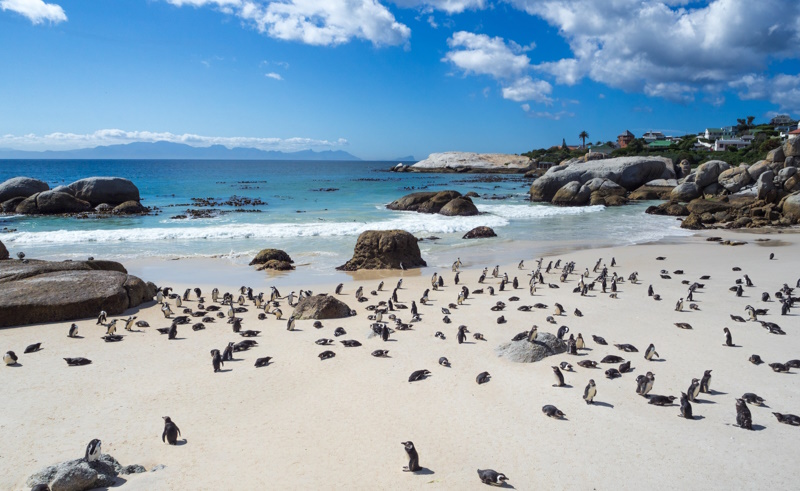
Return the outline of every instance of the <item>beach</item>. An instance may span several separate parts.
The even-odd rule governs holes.
[[[345,280],[340,298],[358,313],[354,317],[324,321],[318,330],[310,319],[296,321],[296,331],[287,331],[285,321],[292,310],[281,300],[284,320],[257,320],[257,310],[248,301],[241,328],[261,330],[256,348],[236,354],[219,373],[213,373],[209,351],[241,339],[222,318],[199,332],[179,325],[177,340],[169,340],[154,329],[169,326],[157,304],[146,304],[115,318],[135,315],[152,326],[125,334],[123,342],[105,343],[94,318],[78,321],[80,339],[67,338],[68,322],[0,330],[1,347],[21,353],[28,344],[42,342],[43,351],[20,356],[20,366],[0,369],[4,407],[0,415],[0,489],[26,489],[25,478],[49,464],[83,456],[86,444],[95,437],[122,465],[166,466],[154,472],[123,476],[125,489],[340,488],[357,489],[482,489],[475,470],[489,468],[505,473],[514,489],[662,489],[678,487],[728,489],[746,485],[760,489],[793,488],[797,428],[778,423],[771,412],[800,413],[796,371],[775,374],[767,364],[800,358],[797,313],[782,316],[773,292],[797,282],[799,234],[788,232],[763,235],[711,230],[682,240],[606,248],[581,249],[543,256],[543,263],[575,261],[574,272],[561,284],[558,269],[544,274],[545,282],[532,297],[526,285],[540,255],[507,256],[498,269],[521,282],[518,290],[498,291],[500,279],[489,276],[482,288],[493,286],[496,294],[471,295],[443,324],[441,308],[454,302],[462,284],[475,291],[482,269],[495,267],[462,255],[461,285],[453,284],[454,273],[438,264],[420,270],[357,274]],[[535,324],[541,332],[554,333],[564,324],[572,334],[582,333],[588,348],[575,356],[563,353],[535,363],[515,363],[497,356],[495,348]],[[400,277],[399,303],[417,302],[422,319],[411,330],[394,332],[387,343],[370,335],[367,306],[387,299]],[[677,396],[712,368],[711,392],[692,404],[695,420],[680,419],[679,404],[659,408],[635,393],[635,377],[650,371],[656,374],[652,394]],[[581,274],[600,260],[622,279],[615,300],[596,288],[585,297],[573,292]],[[300,285],[292,277],[299,271],[264,278],[252,288],[267,293],[273,284],[285,295],[293,289],[332,294],[339,280]],[[199,286],[208,300],[211,288],[236,292],[243,277],[226,277],[221,269],[201,283],[158,282],[179,292]],[[593,370],[577,366],[578,360],[599,360],[610,353],[632,361],[633,372],[611,381],[604,376],[606,363]],[[736,427],[735,399],[748,391],[765,398],[768,407],[751,406],[754,432]],[[744,317],[747,304],[770,311],[759,319],[778,323],[787,335],[771,335],[756,322],[733,322],[731,314]],[[693,296],[699,310],[674,311],[676,302],[688,292],[683,280],[705,284]],[[182,440],[177,446],[162,444],[163,416],[170,416],[180,428]],[[411,440],[418,449],[422,473],[402,472],[408,461],[401,442]],[[431,293],[428,306],[418,302],[434,271],[443,276],[445,287]],[[567,387],[555,387],[551,366],[567,360],[575,371],[563,371]],[[456,329],[462,324],[486,338],[457,344]],[[746,273],[755,284],[738,297],[728,289]],[[593,406],[583,402],[583,388],[594,378],[598,392]],[[550,403],[566,413],[566,420],[548,419],[540,409]],[[91,358],[91,366],[67,367],[62,357]],[[409,384],[408,375],[421,368],[432,371],[430,378]],[[738,247],[705,240],[712,235],[747,243]],[[661,360],[647,362],[642,354],[652,342]],[[724,346],[723,327],[730,327],[736,347]],[[633,343],[639,353],[619,352],[614,343]],[[548,323],[556,302],[564,306],[565,314]],[[273,356],[268,367],[253,367],[256,357]],[[353,294],[361,285],[370,302],[358,303]],[[519,312],[517,306],[544,303],[548,308]],[[486,370],[492,381],[478,386],[475,376]],[[318,338],[335,338],[335,347],[316,346]],[[360,340],[361,347],[343,348],[340,339]],[[389,349],[388,359],[369,356],[375,349]],[[329,348],[337,357],[322,361],[316,356]],[[757,366],[747,361],[755,352],[767,363]],[[502,313],[489,310],[498,300],[507,303]],[[657,302],[646,294],[649,284],[663,300]],[[591,334],[607,339],[608,347],[592,342]],[[450,359],[450,368],[436,364],[441,355]],[[677,329],[675,322],[691,323],[693,330]],[[345,327],[346,336],[333,337],[335,327]],[[163,276],[169,276],[170,261],[162,261]],[[769,292],[773,301],[761,302],[761,292]],[[194,293],[184,307],[197,308]],[[409,310],[394,312],[407,323]],[[373,296],[381,277],[386,287]],[[638,271],[637,285],[626,279]],[[447,339],[433,337],[440,330]]]

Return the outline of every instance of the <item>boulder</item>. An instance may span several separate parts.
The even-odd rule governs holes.
[[[76,198],[89,202],[92,206],[96,206],[102,203],[107,203],[111,205],[115,205],[124,203],[128,201],[140,201],[139,190],[130,180],[116,177],[93,177],[82,179],[69,184],[67,187]]]
[[[118,205],[112,209],[112,214],[125,215],[135,214],[139,215],[147,213],[147,209],[137,201],[130,200]],[[99,207],[104,205],[111,206],[105,203],[97,206]]]
[[[585,154],[583,158],[584,162],[586,162],[606,159],[607,157],[604,153],[600,152],[590,152],[586,154]]]
[[[268,248],[260,251],[248,265],[262,265],[268,263],[269,261],[286,262],[291,264],[294,262],[286,252],[278,249]]]
[[[468,198],[477,198],[481,196],[477,193],[473,191],[469,191],[471,192],[467,192],[464,196]]]
[[[96,212],[101,213],[110,213],[113,211],[114,207],[106,203],[101,203],[103,204],[98,205],[94,208]]]
[[[345,318],[351,316],[351,309],[343,302],[332,296],[324,295],[314,295],[305,297],[297,303],[292,315],[298,320],[313,319],[317,320]]]
[[[681,228],[693,230],[697,230],[705,228],[703,224],[699,215],[692,213],[684,219],[681,223]]]
[[[296,268],[290,262],[284,261],[274,260],[270,260],[265,263],[257,268],[258,271],[264,270],[287,271],[293,270]]]
[[[4,327],[96,317],[98,312],[104,310],[110,315],[118,315],[129,309],[151,300],[156,294],[155,286],[127,273],[121,264],[110,261],[74,261],[54,262],[31,260],[26,262],[18,261],[0,261],[0,290],[4,291],[0,298],[0,327]]]
[[[715,196],[721,194],[724,190],[724,188],[716,182],[714,182],[703,188],[702,193],[704,195],[711,196]]]
[[[756,187],[757,191],[757,198],[769,202],[774,202],[777,196],[777,190],[774,184],[774,173],[770,170],[761,173],[757,181]]]
[[[766,160],[770,162],[775,162],[777,163],[784,162],[786,157],[783,150],[783,147],[778,147],[768,152],[767,157],[766,155]]]
[[[660,187],[668,187],[672,188],[678,185],[677,179],[656,179],[646,183],[645,186]]]
[[[124,474],[144,473],[146,469],[140,465],[134,465],[122,466],[118,461],[108,454],[101,454],[97,461],[89,462],[82,458],[67,461],[52,465],[30,476],[27,480],[26,485],[32,487],[39,485],[48,485],[51,491],[82,491],[97,488],[106,488],[116,486],[117,475]]]
[[[461,195],[459,192],[451,190],[436,192],[422,192],[412,193],[390,203],[386,207],[391,210],[408,211],[416,211],[422,213],[439,213],[451,216],[462,215],[466,216],[477,215],[479,212],[472,202],[470,198]]]
[[[601,178],[595,178],[588,181],[584,185],[593,193],[598,193],[602,196],[623,196],[627,194],[627,190],[609,179]]]
[[[783,186],[783,190],[790,193],[796,191],[800,191],[800,174],[795,173],[790,177],[786,179]]]
[[[695,176],[695,182],[700,188],[704,188],[709,185],[717,182],[720,174],[724,171],[729,169],[730,165],[723,161],[717,160],[713,160],[702,164],[696,169]]]
[[[16,212],[23,214],[56,214],[79,213],[89,210],[91,207],[87,202],[76,198],[69,194],[50,190],[38,193],[26,199],[17,206]]]
[[[22,197],[26,198],[40,192],[46,191],[50,189],[48,184],[40,180],[26,177],[15,177],[0,183],[0,203],[5,202],[13,198]]]
[[[628,198],[631,200],[664,200],[669,199],[671,192],[674,188],[674,186],[658,186],[644,185],[631,192]]]
[[[701,215],[705,213],[715,213],[721,211],[726,211],[731,208],[730,204],[724,201],[710,200],[700,198],[691,201],[686,205],[686,209],[692,214]]]
[[[786,157],[785,161],[784,162],[784,167],[800,167],[800,156],[793,156],[791,157]]]
[[[741,167],[732,168],[724,171],[719,175],[718,184],[725,188],[725,189],[731,193],[736,193],[744,187],[751,183],[752,179],[745,166],[739,166]]]
[[[9,253],[7,249],[2,242],[1,240],[0,242],[0,260],[4,260],[9,259]]]
[[[466,197],[459,197],[449,201],[449,202],[440,209],[439,214],[446,216],[471,216],[478,215],[479,213],[478,209],[470,199]]]
[[[754,182],[758,180],[760,175],[765,172],[772,169],[772,163],[766,160],[761,160],[752,165],[748,169],[748,173],[750,174],[751,180]]]
[[[800,138],[795,138],[786,141],[782,147],[785,157],[800,157]]]
[[[691,165],[688,160],[684,159],[680,163],[677,167],[676,172],[676,178],[682,178],[687,176],[691,174]]]
[[[582,206],[588,204],[591,195],[591,191],[587,187],[582,185],[579,181],[573,181],[566,184],[558,190],[552,199],[552,203],[563,206]]]
[[[343,265],[335,269],[347,271],[354,271],[364,269],[407,269],[427,266],[426,262],[422,259],[417,240],[411,233],[400,230],[389,230],[387,231],[364,231],[358,238],[354,250],[353,257]]]
[[[699,197],[702,193],[701,190],[697,184],[693,182],[685,182],[677,186],[670,192],[670,200],[675,201],[683,201],[687,202]]]
[[[614,195],[604,196],[599,196],[596,192],[591,195],[590,204],[595,204],[609,206],[621,206],[627,204],[629,200],[623,196]]]
[[[792,220],[793,223],[797,223],[800,222],[800,193],[790,195],[783,200],[783,214],[785,218]]]
[[[462,238],[464,239],[487,238],[496,237],[496,233],[489,227],[484,226],[480,226],[471,230],[465,234]]]
[[[554,334],[539,331],[536,341],[530,342],[526,340],[516,341],[512,341],[499,345],[495,350],[498,356],[513,362],[524,363],[530,363],[540,361],[547,357],[558,354],[563,353],[567,351],[567,345],[565,341],[558,339]]]
[[[492,173],[524,173],[537,163],[525,156],[509,154],[481,154],[465,152],[443,152],[430,154],[427,159],[418,162],[410,167],[410,171],[421,172],[469,172]]]
[[[595,178],[608,179],[629,191],[633,190],[654,179],[675,179],[674,167],[671,159],[662,157],[619,157],[588,162],[569,162],[552,167],[541,177],[533,182],[529,191],[532,201],[551,201],[559,190],[567,184],[574,181],[583,184]]]
[[[5,213],[15,213],[17,206],[27,198],[23,197],[18,197],[7,200],[0,205],[1,211]]]

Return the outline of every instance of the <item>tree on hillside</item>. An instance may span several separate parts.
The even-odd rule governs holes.
[[[747,116],[747,124],[748,128],[752,127],[753,126],[753,122],[755,118],[754,116]]]
[[[564,138],[562,138],[562,144],[561,149],[564,150],[568,150],[568,148]]]
[[[579,137],[582,141],[582,147],[584,148],[586,147],[585,143],[586,139],[590,136],[589,135],[584,129],[579,135]]]

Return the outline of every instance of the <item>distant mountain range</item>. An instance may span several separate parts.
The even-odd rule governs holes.
[[[417,158],[416,160],[413,155],[409,155],[407,156],[399,157],[391,160],[391,161],[406,162],[417,162]]]
[[[254,148],[230,148],[220,145],[215,145],[208,147],[197,147],[164,141],[157,142],[138,142],[81,149],[57,151],[28,151],[8,149],[0,149],[0,159],[174,159],[197,160],[323,160],[356,161],[362,160],[343,150],[333,150],[322,151],[304,150],[295,152],[267,151]]]

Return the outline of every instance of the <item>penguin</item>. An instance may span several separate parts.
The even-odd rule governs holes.
[[[754,364],[757,365],[764,363],[760,356],[756,354],[752,354],[754,355],[751,355],[748,361],[749,361]]]
[[[565,361],[564,361],[559,364],[559,365],[562,370],[569,371],[573,371],[573,369],[572,365]]]
[[[706,370],[700,382],[700,392],[705,393],[710,393],[710,386],[711,374],[712,370]]]
[[[258,368],[264,367],[268,365],[272,357],[259,357],[255,362],[254,366]]]
[[[637,391],[638,394],[646,397],[652,389],[654,381],[654,374],[651,372],[647,372],[646,376],[639,376],[642,378],[638,378],[638,382]]]
[[[73,325],[72,323],[68,332],[68,337],[73,338],[77,337],[78,333],[78,328],[77,324],[73,323]]]
[[[753,393],[744,393],[741,398],[750,404],[762,406],[766,401],[762,398]]]
[[[692,407],[689,401],[688,395],[685,393],[681,393],[680,402],[680,416],[686,419],[694,419],[692,412]]]
[[[295,329],[295,318],[293,314],[288,320],[287,323],[287,330],[290,331],[294,331]]]
[[[569,332],[569,328],[566,326],[562,326],[558,329],[557,334],[557,339],[562,340],[564,336],[565,335]]]
[[[217,303],[217,302],[219,298],[219,292],[218,288],[214,288],[212,291],[211,295],[212,299],[212,302]]]
[[[180,296],[175,296],[175,304],[178,308],[182,307],[182,300]]]
[[[562,419],[566,416],[563,412],[552,405],[546,405],[542,407],[542,412],[547,416],[556,419]]]
[[[654,395],[649,398],[649,404],[660,406],[664,406],[671,405],[676,398],[675,396],[670,396]]]
[[[100,458],[101,454],[101,441],[98,439],[94,439],[89,442],[86,449],[85,456],[86,462],[91,462],[96,461]]]
[[[339,283],[336,287],[335,290],[335,294],[340,295],[341,295],[343,287],[343,283]]]
[[[651,343],[648,347],[645,352],[644,358],[649,361],[651,361],[655,355],[656,358],[660,356],[655,350],[654,344]]]
[[[484,371],[479,374],[476,378],[476,382],[480,385],[486,383],[490,380],[491,376],[490,376],[489,372]]]
[[[555,303],[555,310],[554,315],[557,316],[563,315],[564,311],[563,306],[560,304],[559,303]]]
[[[728,327],[725,327],[723,330],[725,334],[726,339],[724,344],[722,345],[725,346],[731,347],[735,346],[732,341],[732,336],[730,331]]]
[[[177,333],[177,324],[173,323],[170,327],[168,333],[168,340],[172,340],[176,339]]]
[[[390,333],[390,328],[389,330],[388,325],[384,324],[381,329],[381,337],[384,342],[388,341]]]
[[[585,343],[581,333],[578,333],[575,343],[576,349],[585,349]]]
[[[631,365],[631,361],[627,361],[625,362],[620,364],[619,369],[618,369],[620,373],[627,373],[632,371]]]
[[[371,355],[375,357],[387,357],[389,351],[387,350],[376,350],[372,352]]]
[[[675,311],[681,312],[683,310],[684,302],[683,298],[679,298],[681,299],[677,302],[675,309]]]
[[[593,400],[596,395],[597,391],[595,383],[593,379],[590,379],[587,386],[586,386],[584,391],[583,398],[587,404],[593,404]]]
[[[163,304],[164,295],[162,291],[159,289],[156,294],[156,302],[159,304]]]
[[[416,370],[409,376],[408,381],[411,382],[419,381],[423,380],[432,373],[428,370]]]
[[[419,463],[419,458],[418,453],[412,441],[405,442],[401,442],[402,446],[403,444],[409,460],[408,465],[403,467],[403,472],[417,472],[421,470]]]
[[[738,426],[744,429],[752,430],[752,416],[750,411],[743,399],[736,399],[736,412],[737,410],[736,422]]]
[[[165,318],[169,318],[173,313],[170,307],[170,306],[169,302],[164,302],[163,306],[162,306],[161,310]]]
[[[176,445],[177,437],[180,436],[180,431],[176,424],[173,422],[169,416],[163,417],[165,424],[164,430],[162,434],[162,442],[166,442],[171,445]]]
[[[558,366],[552,366],[553,372],[556,379],[557,384],[553,384],[553,387],[563,387],[566,385],[564,381],[563,373],[561,371]]]
[[[794,426],[800,426],[800,417],[792,414],[784,414],[776,412],[771,413],[775,416],[778,422]]]
[[[328,350],[321,353],[317,356],[322,360],[324,360],[335,357],[335,353],[331,351]]]
[[[463,326],[459,326],[458,331],[457,338],[458,344],[463,344],[466,340],[467,338],[466,333],[470,333],[469,332],[466,326],[462,325]]]
[[[18,358],[14,351],[7,351],[3,357],[3,359],[4,363],[8,366],[12,366],[17,364],[18,360]]]
[[[604,338],[600,337],[601,336],[592,335],[592,338],[594,342],[600,345],[606,345],[608,344]]]
[[[220,371],[220,367],[224,365],[224,362],[219,350],[213,349],[211,352],[212,362],[214,374],[215,373]]]
[[[224,350],[222,354],[222,360],[225,361],[233,361],[233,352],[234,344],[233,342],[229,342],[227,347]]]
[[[131,316],[124,320],[124,329],[128,331],[131,331],[134,324],[134,322],[137,317],[135,316]]]
[[[101,311],[98,316],[97,320],[96,325],[104,325],[107,321],[107,314],[105,311]]]
[[[35,343],[30,345],[25,348],[24,353],[25,354],[33,353],[41,350],[41,343]]]
[[[78,357],[76,358],[64,358],[64,359],[69,366],[81,366],[90,364],[93,362],[90,360],[82,357]]]
[[[648,296],[652,297],[654,295],[654,291],[652,285],[649,285],[648,288]]]
[[[503,474],[491,469],[477,469],[477,472],[482,483],[490,485],[497,484],[505,484],[503,483],[509,479]]]
[[[700,392],[700,380],[696,378],[693,378],[690,386],[687,391],[687,396],[689,401],[695,401]]]

